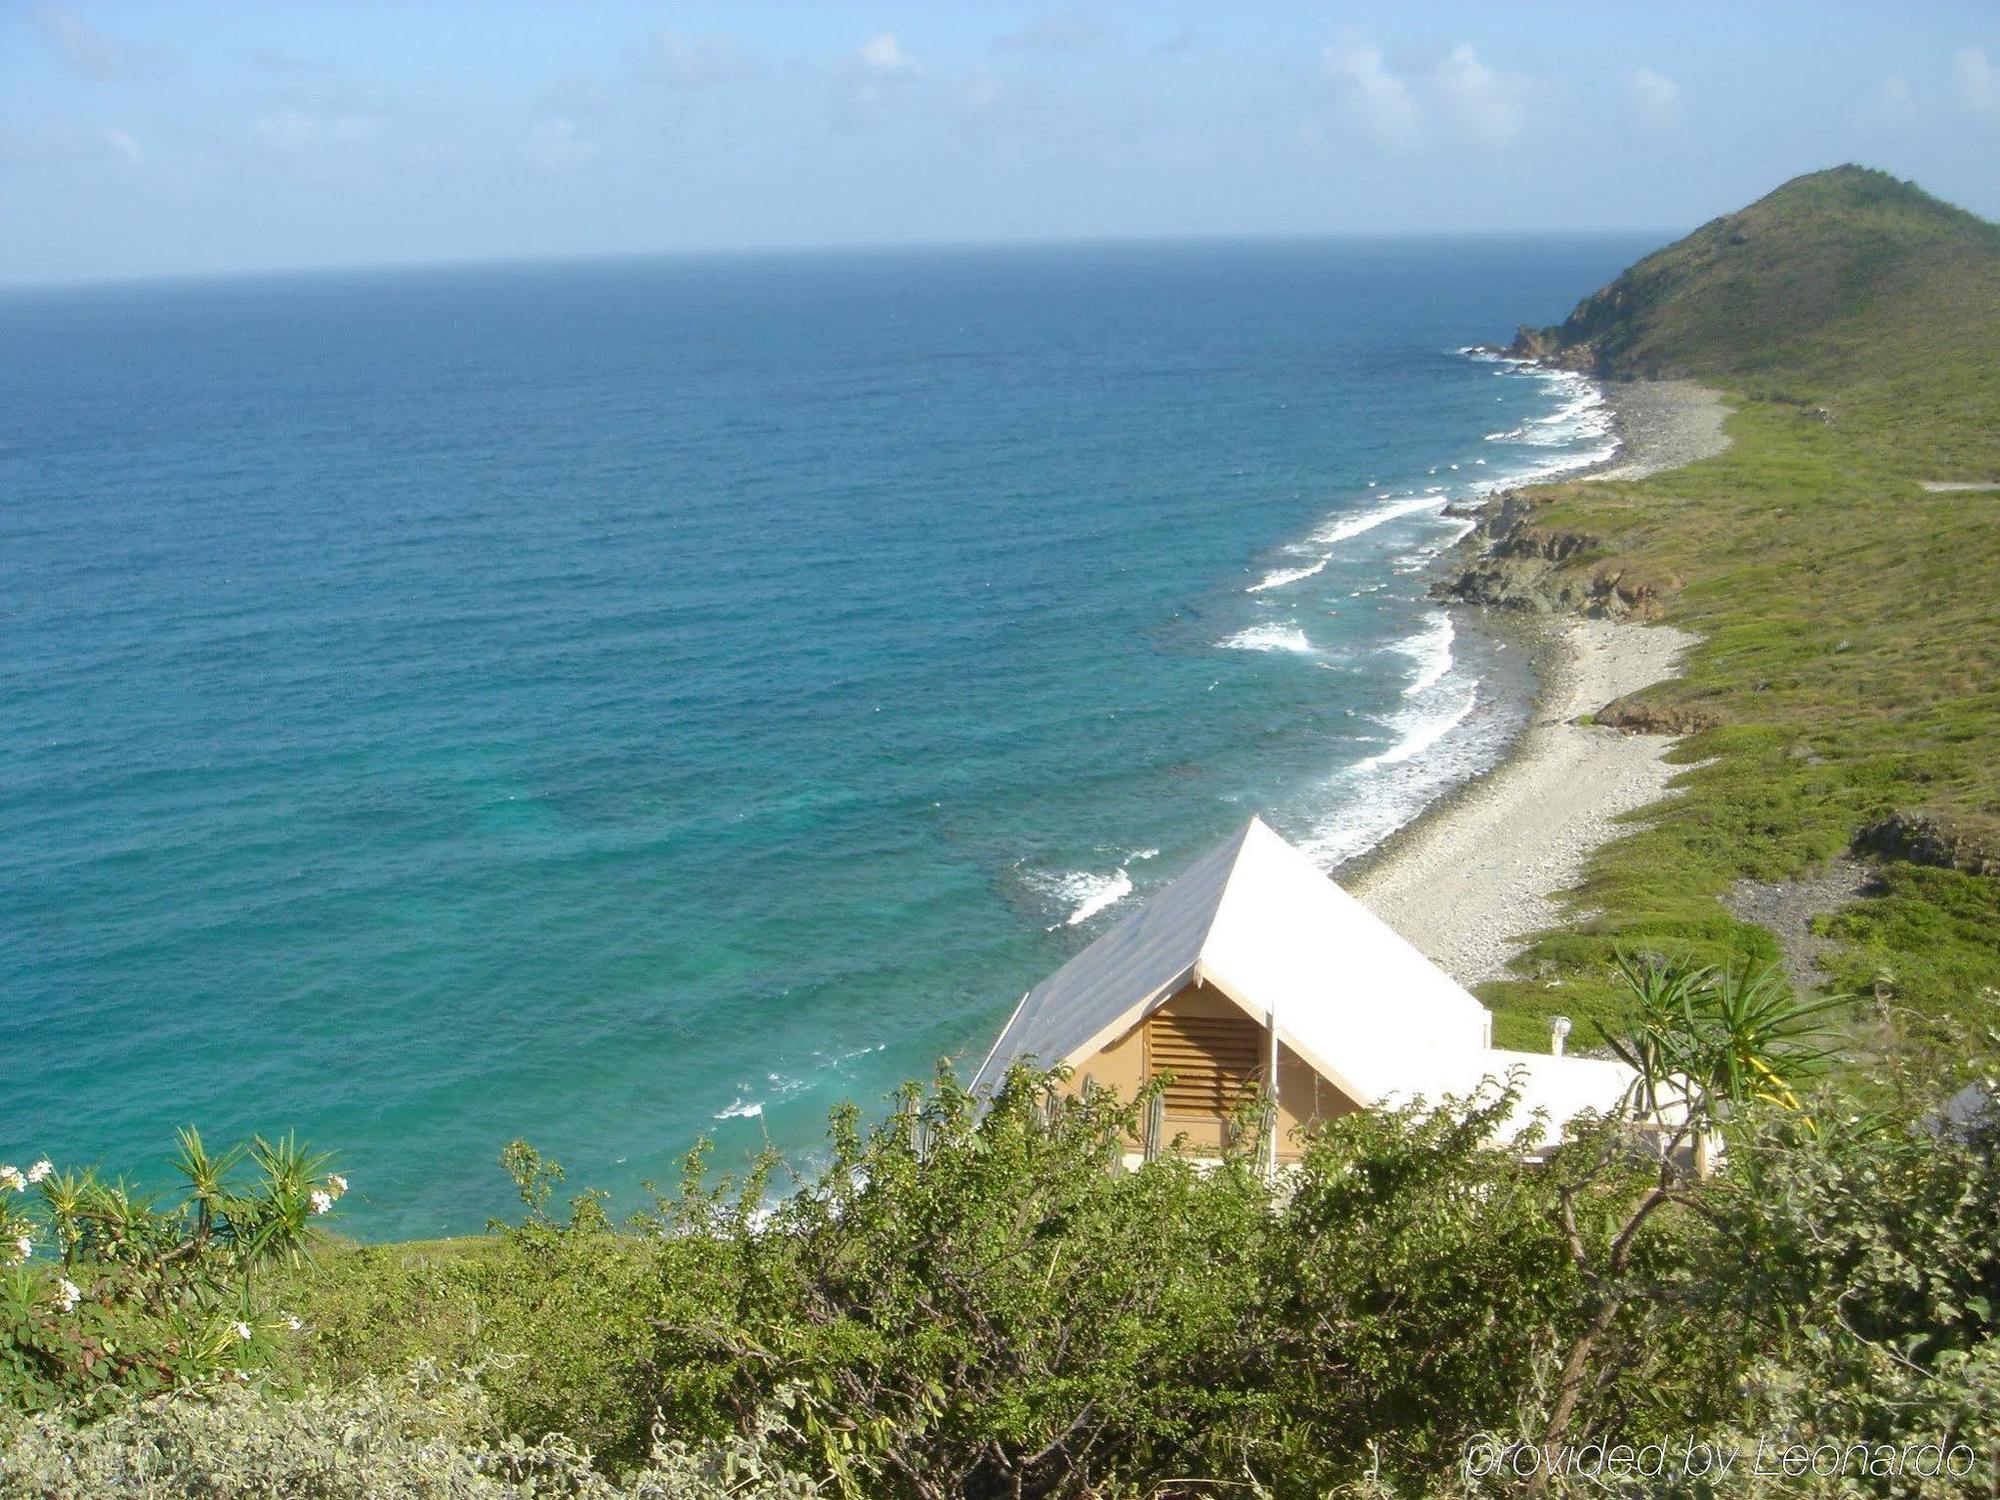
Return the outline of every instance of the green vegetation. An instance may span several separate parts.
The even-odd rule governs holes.
[[[86,1414],[142,1394],[210,1381],[255,1360],[282,1327],[256,1300],[257,1279],[299,1265],[308,1243],[309,1221],[331,1210],[347,1184],[327,1163],[289,1137],[274,1143],[259,1139],[214,1158],[194,1129],[181,1131],[175,1166],[186,1187],[181,1202],[166,1210],[124,1185],[38,1161],[27,1169],[0,1166],[0,1240],[11,1268],[0,1279],[0,1399],[32,1410],[59,1404]],[[39,1251],[54,1251],[53,1267],[28,1264]],[[32,1209],[16,1205],[32,1193]]]
[[[0,1417],[0,1497],[94,1495],[138,1484],[151,1496],[880,1496],[889,1497],[1466,1494],[1463,1464],[1512,1444],[1701,1441],[1753,1450],[1759,1437],[1900,1448],[1938,1440],[1988,1480],[1999,1463],[2000,1141],[1991,1127],[1938,1137],[1914,1125],[1929,1089],[1892,1079],[1887,1107],[1862,1118],[1809,1090],[1817,1046],[1810,1012],[1762,981],[1647,964],[1623,972],[1643,1020],[1625,1042],[1654,1089],[1681,1072],[1713,1086],[1683,1127],[1649,1154],[1610,1119],[1551,1149],[1534,1133],[1494,1146],[1512,1090],[1332,1123],[1312,1140],[1298,1174],[1274,1188],[1255,1167],[1256,1142],[1207,1172],[1170,1157],[1130,1172],[1113,1165],[1145,1101],[1070,1097],[1018,1072],[984,1112],[947,1074],[866,1135],[851,1111],[835,1116],[828,1165],[774,1203],[775,1159],[740,1181],[711,1181],[697,1150],[679,1187],[629,1224],[613,1227],[590,1192],[549,1214],[558,1168],[522,1147],[507,1158],[528,1208],[524,1223],[471,1242],[362,1248],[326,1243],[283,1275],[259,1279],[249,1318],[286,1331],[245,1345],[241,1364],[176,1394],[79,1408],[17,1384],[0,1390],[29,1413]],[[1949,1495],[1960,1481],[1903,1472],[1806,1492]],[[1730,1170],[1685,1166],[1687,1147],[1726,1124]],[[1714,1495],[1766,1494],[1748,1464]],[[1557,1476],[1555,1494],[1600,1493],[1596,1479]]]
[[[1515,966],[1524,978],[1490,987],[1503,1041],[1530,1044],[1551,1010],[1611,1019],[1618,999],[1603,977],[1621,946],[1718,958],[1774,955],[1773,937],[1732,917],[1721,902],[1736,881],[1776,882],[1817,870],[1891,814],[1925,815],[1954,838],[1959,869],[1886,861],[1878,891],[1819,925],[1847,945],[1827,983],[1877,998],[1855,1031],[1865,1046],[1950,1044],[2000,1023],[2000,904],[1991,870],[2000,868],[2000,494],[1924,492],[1915,481],[2000,479],[2000,230],[1880,173],[1845,167],[1799,179],[1644,260],[1541,339],[1553,357],[1616,375],[1662,370],[1691,374],[1722,389],[1735,410],[1726,454],[1640,482],[1571,483],[1539,489],[1528,526],[1590,539],[1566,571],[1613,576],[1644,613],[1699,634],[1680,679],[1617,706],[1626,721],[1697,729],[1678,748],[1682,794],[1634,819],[1634,833],[1599,854],[1576,898],[1577,921],[1541,939]]]
[[[221,1500],[225,1497],[313,1497],[317,1500],[652,1500],[801,1500],[824,1493],[814,1480],[784,1470],[769,1452],[769,1435],[696,1447],[660,1442],[639,1468],[613,1481],[574,1442],[553,1435],[531,1443],[495,1437],[494,1403],[474,1370],[446,1376],[425,1365],[394,1383],[367,1379],[349,1389],[284,1397],[238,1384],[212,1388],[199,1399],[169,1395],[120,1409],[82,1430],[57,1417],[19,1423],[8,1436],[0,1471],[0,1495],[29,1498],[142,1495],[151,1500]]]

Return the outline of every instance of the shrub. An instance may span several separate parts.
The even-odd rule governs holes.
[[[213,1158],[192,1128],[181,1131],[175,1167],[187,1187],[180,1203],[164,1209],[120,1183],[101,1183],[93,1172],[58,1171],[44,1159],[28,1169],[0,1168],[0,1241],[13,1249],[16,1263],[0,1280],[0,1402],[31,1411],[62,1404],[90,1406],[195,1383],[258,1360],[263,1342],[285,1330],[253,1306],[252,1279],[262,1269],[296,1263],[306,1254],[310,1221],[331,1210],[347,1182],[327,1169],[331,1158],[313,1153],[290,1136],[274,1143],[260,1138]],[[57,1252],[54,1266],[28,1262],[32,1252],[47,1245]],[[6,1200],[9,1189],[18,1199],[33,1194],[31,1212]]]
[[[590,1454],[565,1438],[551,1437],[532,1444],[497,1436],[490,1400],[473,1371],[447,1376],[422,1365],[399,1382],[365,1381],[344,1392],[278,1399],[239,1384],[151,1398],[80,1427],[57,1415],[15,1418],[0,1427],[0,1497],[70,1500],[116,1493],[144,1494],[154,1500],[223,1500],[227,1497],[275,1496],[341,1500],[524,1500],[557,1496],[596,1500],[798,1500],[820,1494],[817,1484],[771,1460],[767,1435],[780,1427],[769,1421],[753,1438],[692,1446],[656,1440],[645,1465],[616,1483],[594,1467]]]
[[[1295,1171],[1272,1183],[1246,1158],[1115,1167],[1145,1104],[1016,1072],[990,1102],[973,1099],[947,1072],[867,1131],[851,1109],[835,1115],[830,1163],[779,1197],[773,1157],[739,1180],[712,1178],[698,1149],[678,1190],[621,1231],[590,1192],[550,1215],[559,1168],[519,1144],[505,1158],[524,1194],[524,1222],[480,1241],[338,1249],[231,1291],[305,1314],[298,1336],[238,1343],[244,1377],[170,1373],[195,1394],[116,1401],[144,1380],[78,1384],[68,1403],[0,1434],[13,1475],[163,1476],[153,1493],[703,1495],[718,1472],[745,1493],[883,1497],[1372,1496],[1483,1492],[1459,1471],[1474,1438],[1576,1445],[1703,1438],[1971,1444],[1987,1481],[2000,1463],[1993,1314],[2000,1303],[2000,1169],[1993,1130],[1946,1130],[1905,1101],[1875,1118],[1812,1083],[1814,1013],[1757,984],[1658,967],[1630,970],[1641,1021],[1622,1044],[1647,1073],[1708,1082],[1680,1135],[1727,1129],[1728,1170],[1709,1175],[1635,1146],[1618,1118],[1585,1125],[1563,1143],[1494,1139],[1518,1102],[1512,1081],[1467,1098],[1348,1116],[1317,1129]],[[130,1325],[102,1339],[154,1350],[184,1336],[186,1308],[142,1297],[102,1304]],[[1846,1476],[1824,1493],[1945,1493],[1906,1474]],[[37,1332],[5,1347],[15,1364],[40,1358]],[[116,1235],[90,1263],[125,1274]],[[1747,1465],[1714,1494],[1756,1493]],[[1557,1476],[1550,1493],[1602,1492]]]
[[[663,1279],[653,1393],[672,1422],[700,1430],[723,1420],[743,1429],[783,1386],[801,1391],[796,1459],[855,1494],[1065,1494],[1118,1473],[1241,1472],[1250,1437],[1268,1423],[1262,1396],[1235,1377],[1236,1342],[1253,1306],[1270,1209],[1269,1189],[1241,1161],[1226,1161],[1207,1174],[1171,1158],[1131,1174],[1116,1168],[1139,1108],[1104,1091],[1069,1098],[1023,1072],[1009,1078],[985,1110],[945,1072],[932,1089],[865,1136],[851,1110],[836,1118],[829,1167],[773,1209],[764,1204],[764,1168],[746,1183],[707,1186],[697,1156],[679,1199],[661,1205],[658,1231],[701,1252],[672,1260]]]

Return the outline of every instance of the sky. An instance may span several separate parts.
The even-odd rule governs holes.
[[[1991,2],[1616,4],[1032,3],[870,0],[736,0],[736,4],[497,0],[239,0],[0,0],[0,283],[437,262],[795,247],[1133,238],[1578,230],[1681,232],[1802,172],[1850,160],[1881,167],[1991,218],[2000,216],[2000,6]]]

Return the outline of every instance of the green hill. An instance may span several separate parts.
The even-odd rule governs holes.
[[[1515,1037],[1538,1035],[1542,1013],[1607,1002],[1595,976],[1615,946],[1774,955],[1773,935],[1732,917],[1743,880],[1784,887],[1852,852],[1875,871],[1866,895],[1814,919],[1817,935],[1837,942],[1826,983],[1874,997],[1856,1026],[1875,1042],[1921,1038],[1957,1050],[1952,1037],[2000,1025],[2000,492],[1929,492],[1918,481],[2000,482],[2000,229],[1882,173],[1846,166],[1800,178],[1637,263],[1554,328],[1523,332],[1517,349],[1614,379],[1687,374],[1721,389],[1734,409],[1726,454],[1643,481],[1551,485],[1531,493],[1522,527],[1569,538],[1565,573],[1617,577],[1648,614],[1699,634],[1682,678],[1620,706],[1624,719],[1699,726],[1676,753],[1690,767],[1680,791],[1596,860],[1569,927],[1546,935],[1492,994]]]
[[[1844,166],[1794,179],[1745,209],[1723,216],[1635,264],[1604,289],[1583,300],[1564,323],[1539,335],[1545,347],[1615,378],[1691,372],[1746,374],[1771,372],[1822,378],[1859,376],[1887,361],[1903,364],[1925,353],[1927,340],[1942,336],[1955,347],[2000,320],[1994,277],[2000,270],[2000,228],[1877,170]]]

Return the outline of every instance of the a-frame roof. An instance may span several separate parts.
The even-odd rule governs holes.
[[[1025,997],[975,1078],[975,1087],[995,1085],[1015,1061],[1032,1059],[1038,1066],[1077,1062],[1114,1040],[1190,982],[1206,982],[1260,1021],[1275,1017],[1279,1034],[1294,1051],[1358,1102],[1367,1106],[1438,1076],[1461,1077],[1490,1042],[1490,1016],[1482,1005],[1258,818],[1203,857],[1165,890],[1082,951]]]

